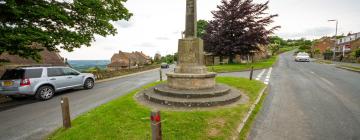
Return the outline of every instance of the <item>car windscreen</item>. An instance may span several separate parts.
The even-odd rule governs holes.
[[[9,80],[18,79],[22,79],[24,75],[25,71],[26,70],[20,69],[13,69],[9,70],[5,70],[7,71],[2,75],[1,80]]]
[[[310,56],[307,54],[298,54],[298,56]]]

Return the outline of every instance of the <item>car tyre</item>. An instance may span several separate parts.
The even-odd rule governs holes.
[[[94,86],[94,80],[90,78],[87,78],[84,83],[84,88],[87,89],[92,89]]]
[[[36,92],[35,97],[36,99],[44,101],[47,100],[51,99],[54,95],[55,93],[54,89],[50,86],[41,86]]]

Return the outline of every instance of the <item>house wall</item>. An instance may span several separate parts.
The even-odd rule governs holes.
[[[113,71],[124,69],[129,69],[129,65],[130,67],[131,68],[136,68],[141,67],[146,64],[151,64],[151,58],[145,55],[141,52],[133,52],[131,53],[119,51],[119,53],[113,55],[111,59],[111,62],[107,67],[108,70]]]
[[[314,45],[314,52],[315,50],[315,49],[319,49],[321,53],[323,53],[327,50],[332,48],[334,45],[334,41],[330,41],[332,40],[329,38],[325,38],[327,39],[323,39],[318,42]]]

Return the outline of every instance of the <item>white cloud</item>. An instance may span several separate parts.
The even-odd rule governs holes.
[[[317,27],[315,28],[307,29],[302,32],[286,32],[278,33],[277,35],[281,36],[285,38],[303,38],[303,37],[307,39],[312,39],[321,38],[322,36],[331,34],[333,35],[335,34],[335,30],[334,28],[326,27]]]
[[[112,55],[120,50],[125,51],[142,51],[150,56],[154,56],[155,52],[159,52],[163,55],[177,52],[178,41],[181,37],[181,33],[185,27],[185,4],[186,0],[130,0],[126,2],[126,6],[134,15],[130,21],[119,21],[114,23],[118,30],[118,34],[114,36],[102,37],[96,35],[96,40],[90,48],[85,47],[74,51],[70,53],[64,51],[60,52],[62,56],[69,59],[110,59]],[[360,9],[356,6],[360,5],[360,0],[345,0],[341,1],[335,0],[270,0],[269,9],[268,13],[280,15],[275,20],[274,25],[279,25],[283,27],[275,32],[282,37],[289,38],[299,38],[303,37],[310,38],[333,35],[335,30],[335,24],[326,20],[335,18],[339,20],[339,34],[343,33],[346,34],[351,31],[356,32],[360,32]],[[198,19],[212,20],[212,16],[211,11],[216,10],[216,6],[220,4],[221,0],[198,0]],[[254,2],[264,2],[268,0],[254,0]]]
[[[127,28],[131,27],[135,24],[133,20],[125,21],[127,20],[120,20],[122,21],[117,21],[113,23],[117,28]]]

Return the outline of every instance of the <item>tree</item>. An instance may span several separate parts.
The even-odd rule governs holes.
[[[25,58],[31,58],[35,60],[40,60],[41,58],[39,52],[43,50],[42,48],[29,47],[30,44],[35,43],[43,44],[41,45],[50,51],[56,51],[58,46],[59,47],[68,51],[73,51],[74,48],[79,48],[84,45],[89,47],[91,42],[95,40],[94,35],[97,34],[102,36],[115,35],[117,32],[116,28],[110,22],[129,19],[132,15],[123,5],[126,0],[73,0],[69,1],[57,0],[0,0],[0,54],[6,52],[12,55],[18,55]]]
[[[157,52],[154,57],[154,62],[159,63],[160,63],[161,59],[161,54],[158,52]]]
[[[355,57],[358,58],[360,57],[360,48],[359,48],[355,50]]]
[[[170,64],[174,63],[175,59],[175,55],[177,54],[173,55],[169,54],[163,57],[161,57],[161,62],[164,62]]]
[[[208,25],[208,22],[205,20],[198,20],[197,23],[197,35],[199,38],[203,38],[204,34],[206,33],[206,29]]]
[[[272,27],[268,29],[266,27],[273,22],[273,18],[278,15],[270,15],[265,12],[268,8],[268,2],[257,4],[253,3],[253,0],[222,0],[222,4],[217,6],[218,10],[212,12],[214,19],[210,21],[204,36],[204,46],[205,51],[214,53],[215,55],[226,56],[230,56],[229,60],[231,64],[233,59],[236,54],[243,55],[247,55],[252,53],[250,52],[259,50],[259,45],[265,45],[269,43],[268,36],[275,30],[281,27],[279,26]]]
[[[281,47],[286,46],[288,45],[287,41],[286,41],[280,37],[276,36],[270,36],[269,39],[270,44],[277,44]]]

